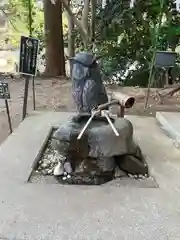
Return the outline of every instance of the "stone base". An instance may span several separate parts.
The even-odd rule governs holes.
[[[25,119],[15,131],[6,140],[1,146],[0,151],[0,159],[1,163],[0,172],[0,194],[1,198],[0,205],[1,212],[0,217],[0,239],[13,239],[30,240],[51,239],[55,240],[64,239],[97,239],[110,240],[129,239],[142,240],[146,239],[151,240],[158,239],[180,239],[180,230],[179,226],[180,218],[179,214],[180,204],[178,200],[180,197],[180,152],[176,149],[172,147],[170,139],[165,136],[156,124],[154,119],[149,117],[128,116],[128,118],[133,124],[135,132],[135,136],[144,154],[145,154],[151,175],[156,179],[159,188],[155,188],[154,181],[149,178],[144,180],[139,180],[127,178],[116,179],[100,186],[67,186],[59,184],[53,176],[31,175],[30,181],[33,183],[27,183],[27,179],[32,171],[32,165],[34,161],[39,160],[39,155],[51,127],[58,125],[66,121],[71,113],[41,113],[37,116],[31,116]]]
[[[114,179],[128,178],[130,176],[135,179],[142,179],[142,177],[147,178],[148,176],[148,168],[145,162],[145,159],[142,154],[140,148],[137,147],[137,155],[141,157],[141,161],[133,156],[128,155],[124,156],[115,157],[107,158],[108,159],[100,158],[99,159],[88,157],[90,158],[85,159],[75,168],[71,174],[67,174],[66,172],[59,176],[55,176],[56,182],[59,182],[61,184],[67,184],[90,185],[100,185],[108,182]],[[49,134],[49,136],[46,141],[43,148],[39,159],[34,167],[34,171],[33,176],[39,177],[41,175],[45,177],[50,176],[54,177],[53,175],[54,169],[60,161],[65,161],[65,158],[58,153],[52,146],[52,137],[57,128],[52,128],[52,130]],[[108,169],[110,170],[101,171],[99,166],[103,165],[103,169]]]

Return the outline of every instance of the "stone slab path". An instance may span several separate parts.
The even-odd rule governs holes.
[[[172,140],[175,147],[180,148],[180,112],[157,112],[156,114],[156,118],[160,126],[164,131]]]
[[[21,123],[19,127],[0,146],[0,239],[5,240],[68,240],[118,240],[123,239],[132,240],[176,240],[180,238],[180,151],[173,147],[172,142],[162,131],[157,125],[154,118],[148,117],[128,116],[134,126],[135,132],[135,136],[147,158],[148,163],[151,175],[155,178],[159,187],[157,188],[138,188],[132,185],[121,186],[120,181],[95,187],[89,186],[63,186],[56,184],[38,184],[26,183],[33,163],[38,153],[51,126],[65,122],[72,113],[43,112],[34,114]]]

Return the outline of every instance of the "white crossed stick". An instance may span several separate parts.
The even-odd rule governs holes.
[[[98,111],[94,111],[91,116],[88,120],[84,127],[83,128],[78,136],[78,138],[76,139],[80,140],[84,133],[87,128],[93,119],[95,115],[99,113],[100,111],[103,117],[104,116],[105,116],[112,129],[116,136],[119,136],[119,134],[117,130],[114,126],[106,111],[104,110],[96,110]]]

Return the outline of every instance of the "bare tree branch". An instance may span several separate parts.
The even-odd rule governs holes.
[[[82,14],[81,22],[83,26],[87,33],[88,31],[88,20],[89,10],[90,0],[84,0],[84,6]]]
[[[91,0],[91,24],[90,22],[91,26],[90,25],[91,29],[90,32],[91,30],[91,40],[94,45],[95,39],[95,27],[96,21],[95,23],[96,18],[96,14],[97,0]]]
[[[66,12],[67,13],[68,25],[68,57],[70,57],[70,58],[74,56],[75,52],[74,45],[74,35],[73,37],[74,23],[72,17]],[[69,8],[70,6],[70,0],[69,1]]]
[[[88,41],[88,37],[86,29],[85,30],[81,22],[81,21],[78,20],[73,13],[70,7],[69,6],[68,1],[66,0],[62,0],[63,5],[69,15],[72,19],[74,23],[79,29],[81,35],[85,45],[86,45],[87,41]],[[51,0],[52,4],[55,4],[56,2],[57,1]]]

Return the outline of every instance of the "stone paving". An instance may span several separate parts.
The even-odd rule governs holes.
[[[160,126],[164,131],[172,140],[175,147],[180,148],[180,120],[179,122],[180,117],[180,113],[178,112],[174,112],[173,114],[169,112],[157,112],[156,115],[156,119],[157,119]]]
[[[26,183],[31,170],[32,165],[38,153],[51,126],[68,120],[69,113],[61,113],[49,112],[47,113],[35,114],[27,118],[12,135],[9,136],[0,147],[0,159],[1,163],[0,172],[0,239],[5,240],[65,240],[69,239],[84,240],[121,240],[119,239],[136,240],[176,240],[180,239],[180,151],[173,147],[172,141],[166,136],[157,125],[154,118],[146,117],[128,116],[128,119],[132,121],[135,129],[135,135],[147,159],[151,174],[157,181],[159,188],[139,188],[132,185],[121,186],[121,182],[112,182],[99,187],[77,186],[62,186],[58,184],[44,184]]]

